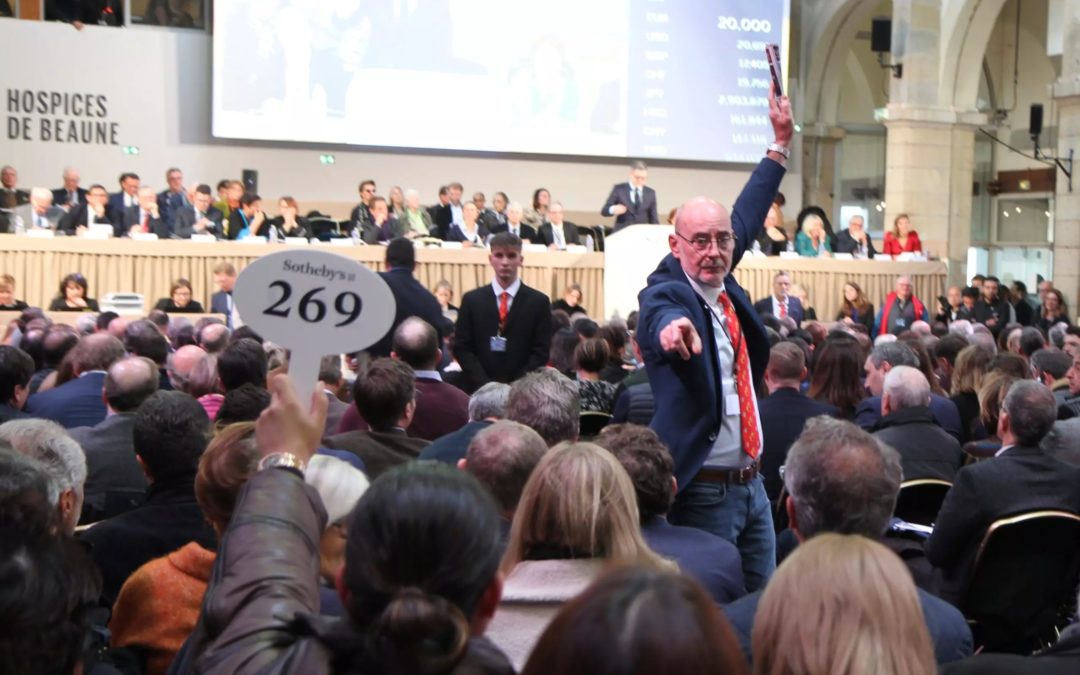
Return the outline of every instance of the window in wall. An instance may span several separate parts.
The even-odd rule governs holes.
[[[879,242],[884,228],[884,208],[886,136],[883,128],[865,129],[854,129],[849,127],[845,136],[840,143],[838,204],[837,213],[858,209],[868,214],[867,229]],[[846,228],[846,222],[833,224],[835,230]]]
[[[1050,194],[1033,194],[1020,197],[1013,195],[991,199],[992,221],[991,234],[969,250],[968,269],[969,276],[977,273],[997,275],[1005,284],[1016,280],[1022,281],[1030,288],[1034,288],[1040,278],[1050,278],[1053,270],[1053,200]]]
[[[130,0],[132,24],[201,29],[205,28],[204,4],[203,0]]]

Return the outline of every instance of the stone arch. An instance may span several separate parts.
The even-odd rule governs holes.
[[[984,55],[996,22],[1007,0],[961,0],[957,2],[947,3],[943,10],[941,35],[942,43],[942,76],[940,82],[939,101],[960,113],[975,110],[978,95]]]
[[[804,25],[803,38],[804,90],[807,103],[803,117],[807,123],[836,124],[839,112],[840,89],[849,65],[848,56],[858,31],[868,29],[870,21],[880,3],[876,0],[826,0],[815,4],[813,20],[810,26]]]

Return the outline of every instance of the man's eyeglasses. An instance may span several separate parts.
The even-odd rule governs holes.
[[[737,236],[733,233],[729,232],[720,232],[714,238],[707,235],[698,235],[688,238],[675,231],[676,236],[690,244],[693,249],[699,252],[706,252],[714,241],[720,250],[733,246],[737,240]]]

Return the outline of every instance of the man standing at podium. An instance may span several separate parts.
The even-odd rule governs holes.
[[[631,166],[629,182],[615,185],[601,211],[602,216],[616,216],[614,231],[618,231],[624,227],[638,223],[658,224],[656,192],[645,185],[648,173],[646,163],[636,160]]]
[[[759,471],[762,435],[753,382],[764,375],[770,350],[760,318],[732,273],[747,248],[757,239],[784,174],[794,127],[788,98],[770,97],[770,117],[776,137],[736,201],[731,213],[717,202],[704,197],[694,198],[681,206],[669,242],[670,253],[649,277],[648,285],[639,295],[640,316],[636,336],[643,354],[657,409],[651,425],[672,452],[679,492],[668,518],[673,524],[698,527],[735,543],[742,555],[744,576],[749,592],[763,587],[775,568],[775,539],[769,501]]]

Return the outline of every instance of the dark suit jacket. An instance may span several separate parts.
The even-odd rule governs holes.
[[[935,529],[926,543],[926,553],[930,562],[945,573],[941,596],[960,604],[969,581],[976,552],[985,532],[994,521],[1004,517],[1038,509],[1056,509],[1080,513],[1080,468],[1065,464],[1046,455],[1037,448],[1014,446],[1003,454],[960,469],[939,513]]]
[[[264,217],[264,223],[258,228],[251,228],[250,225],[245,225],[245,217],[242,213],[241,209],[237,208],[231,212],[228,218],[228,230],[224,238],[231,240],[236,240],[243,229],[247,226],[249,230],[249,236],[266,236],[268,226],[269,218]],[[248,223],[252,220],[248,218]]]
[[[488,421],[471,421],[453,433],[445,435],[434,441],[421,452],[419,459],[438,461],[455,466],[459,460],[465,458],[469,444],[478,433],[493,423]]]
[[[128,209],[125,205],[124,192],[119,192],[110,195],[106,204],[106,213],[114,223],[118,223],[122,220],[124,212]]]
[[[758,403],[763,435],[763,452],[761,456],[761,471],[765,487],[770,500],[776,502],[782,489],[782,482],[779,475],[779,467],[784,464],[789,450],[802,431],[807,420],[820,415],[838,416],[839,412],[833,405],[816,401],[791,388],[780,388],[765,398],[759,399]]]
[[[806,319],[804,309],[799,298],[792,296],[788,296],[788,316],[799,325]],[[754,308],[757,313],[762,316],[767,315],[773,315],[772,295],[765,298],[761,299],[754,304]]]
[[[649,277],[648,285],[639,295],[640,312],[637,335],[644,358],[657,410],[651,425],[670,450],[675,464],[675,474],[680,488],[687,486],[707,458],[722,422],[723,408],[719,367],[712,322],[704,303],[691,286],[677,259],[668,254]],[[733,207],[731,217],[737,240],[732,256],[732,271],[760,231],[785,171],[781,164],[764,158],[755,170]],[[769,357],[769,349],[763,323],[732,273],[723,281],[741,326],[755,379],[763,376]],[[661,330],[676,318],[690,318],[706,348],[684,361],[676,354],[668,354],[660,347],[659,336]]]
[[[18,410],[7,404],[0,405],[0,424],[11,420],[31,418],[31,416],[22,410]]]
[[[147,480],[135,456],[132,437],[135,420],[135,413],[119,413],[108,417],[98,425],[73,428],[69,433],[81,446],[86,456],[87,473],[82,524],[96,522],[104,511],[106,493],[113,490],[142,491],[147,488]]]
[[[468,410],[469,396],[452,384],[425,377],[417,377],[415,381],[416,391],[416,409],[412,422],[406,430],[409,437],[432,441],[458,430],[468,422]],[[353,431],[366,431],[370,429],[355,405],[350,405],[344,412],[336,430],[338,434]]]
[[[550,300],[546,295],[522,283],[510,307],[504,335],[507,341],[505,352],[491,352],[490,339],[497,335],[499,326],[498,301],[490,283],[470,291],[462,298],[455,330],[453,351],[462,368],[466,391],[473,391],[490,381],[508,383],[519,378],[528,372],[543,367],[548,361],[552,334]]]
[[[1080,672],[1080,624],[1074,624],[1062,632],[1057,642],[1047,649],[1034,656],[1022,656],[1010,654],[982,654],[949,665],[940,671],[942,675],[1073,675]]]
[[[971,655],[973,651],[973,640],[971,632],[962,614],[953,606],[921,589],[917,590],[927,627],[934,646],[935,659],[939,665],[960,660]],[[763,591],[757,591],[721,608],[731,623],[748,663],[752,664],[752,652],[751,637],[754,620]]]
[[[151,485],[147,490],[145,503],[132,510],[99,523],[84,532],[80,538],[91,546],[92,556],[103,574],[102,599],[109,607],[113,605],[124,582],[138,568],[151,560],[164,556],[194,540],[209,550],[216,550],[216,537],[194,497],[194,474],[187,477]]]
[[[396,308],[394,320],[388,332],[377,342],[366,350],[374,357],[390,356],[393,333],[404,320],[412,316],[419,317],[434,327],[439,335],[440,344],[450,330],[449,322],[443,316],[441,307],[433,294],[415,279],[412,269],[397,268],[378,273],[390,288],[396,303]]]
[[[876,426],[875,436],[898,451],[900,455],[904,480],[931,478],[952,482],[963,461],[964,456],[959,441],[941,428],[935,421],[929,407],[921,406],[895,411],[880,419]]]
[[[956,404],[948,398],[932,393],[929,407],[937,424],[950,435],[958,440],[962,438],[962,424]],[[855,411],[855,423],[864,430],[873,431],[881,418],[881,396],[872,396],[865,399],[858,404]]]
[[[659,224],[656,194],[652,188],[645,186],[641,188],[641,198],[640,203],[632,203],[629,182],[623,182],[614,186],[601,210],[601,215],[607,217],[611,216],[609,208],[617,204],[621,204],[627,207],[627,212],[616,217],[614,230],[617,231],[627,226],[640,223]]]
[[[334,395],[327,393],[328,405],[328,410],[324,432],[324,436],[330,436],[338,433],[338,429],[344,415],[350,409],[356,408],[342,401]]]
[[[128,236],[130,228],[137,225],[141,225],[140,218],[140,207],[134,206],[123,211],[120,227],[116,231],[116,237]],[[162,239],[166,239],[171,236],[171,232],[159,212],[159,217],[149,219],[149,229],[151,233],[155,234]]]
[[[443,237],[445,241],[454,242],[464,242],[469,240],[461,228],[456,225],[452,225],[445,233]],[[476,226],[476,232],[480,245],[485,245],[488,238],[491,234],[488,228],[484,223],[477,221]]]
[[[522,221],[519,226],[520,237],[524,243],[542,243],[536,230],[531,226]],[[509,231],[509,225],[505,223],[491,229],[490,234],[494,235],[503,232]]]
[[[100,218],[93,216],[87,204],[83,203],[72,209],[62,217],[58,225],[58,230],[62,231],[70,236],[75,234],[77,227],[92,224],[104,224],[113,225],[115,234],[118,222],[113,220],[108,210],[106,210],[105,215]],[[88,222],[92,218],[92,222]]]
[[[229,328],[232,328],[233,319],[230,307],[231,299],[231,294],[224,291],[218,291],[211,295],[210,313],[224,314],[226,323]]]
[[[35,417],[51,419],[68,428],[97,425],[105,419],[106,409],[101,396],[105,378],[105,372],[90,372],[53,389],[30,396],[25,407],[27,412]]]
[[[580,244],[580,238],[576,224],[564,220],[563,227],[564,236],[566,244]],[[549,246],[555,242],[552,230],[554,226],[549,222],[545,222],[540,226],[538,234],[539,243]]]
[[[373,480],[386,471],[398,465],[417,459],[420,453],[428,444],[426,440],[407,437],[403,431],[353,431],[325,438],[322,445],[330,448],[349,451],[361,458],[367,470],[368,477]]]
[[[844,229],[836,235],[834,246],[834,251],[838,253],[851,253],[853,254],[859,250],[859,244],[851,235],[848,229]],[[874,246],[873,241],[867,232],[867,254],[869,258],[874,258],[877,252]]]
[[[191,235],[195,233],[194,227],[196,220],[194,208],[188,207],[176,211],[173,229],[173,235],[178,238],[185,239],[190,239]],[[211,234],[220,239],[223,235],[222,226],[223,216],[222,212],[211,205],[206,212],[206,217],[214,224],[206,229],[206,234]]]
[[[642,533],[650,548],[662,556],[674,560],[682,571],[698,581],[718,604],[726,604],[746,594],[740,554],[733,544],[717,536],[699,529],[672,525],[662,516],[655,516],[642,524]]]
[[[176,215],[180,210],[191,209],[191,204],[187,200],[187,196],[167,190],[160,192],[157,196],[157,201],[160,215],[169,231],[175,231]]]
[[[68,199],[68,191],[62,187],[53,190],[53,204],[57,206],[67,206],[69,202]],[[86,204],[86,200],[87,190],[79,186],[76,191],[77,198],[77,202],[79,205]]]

